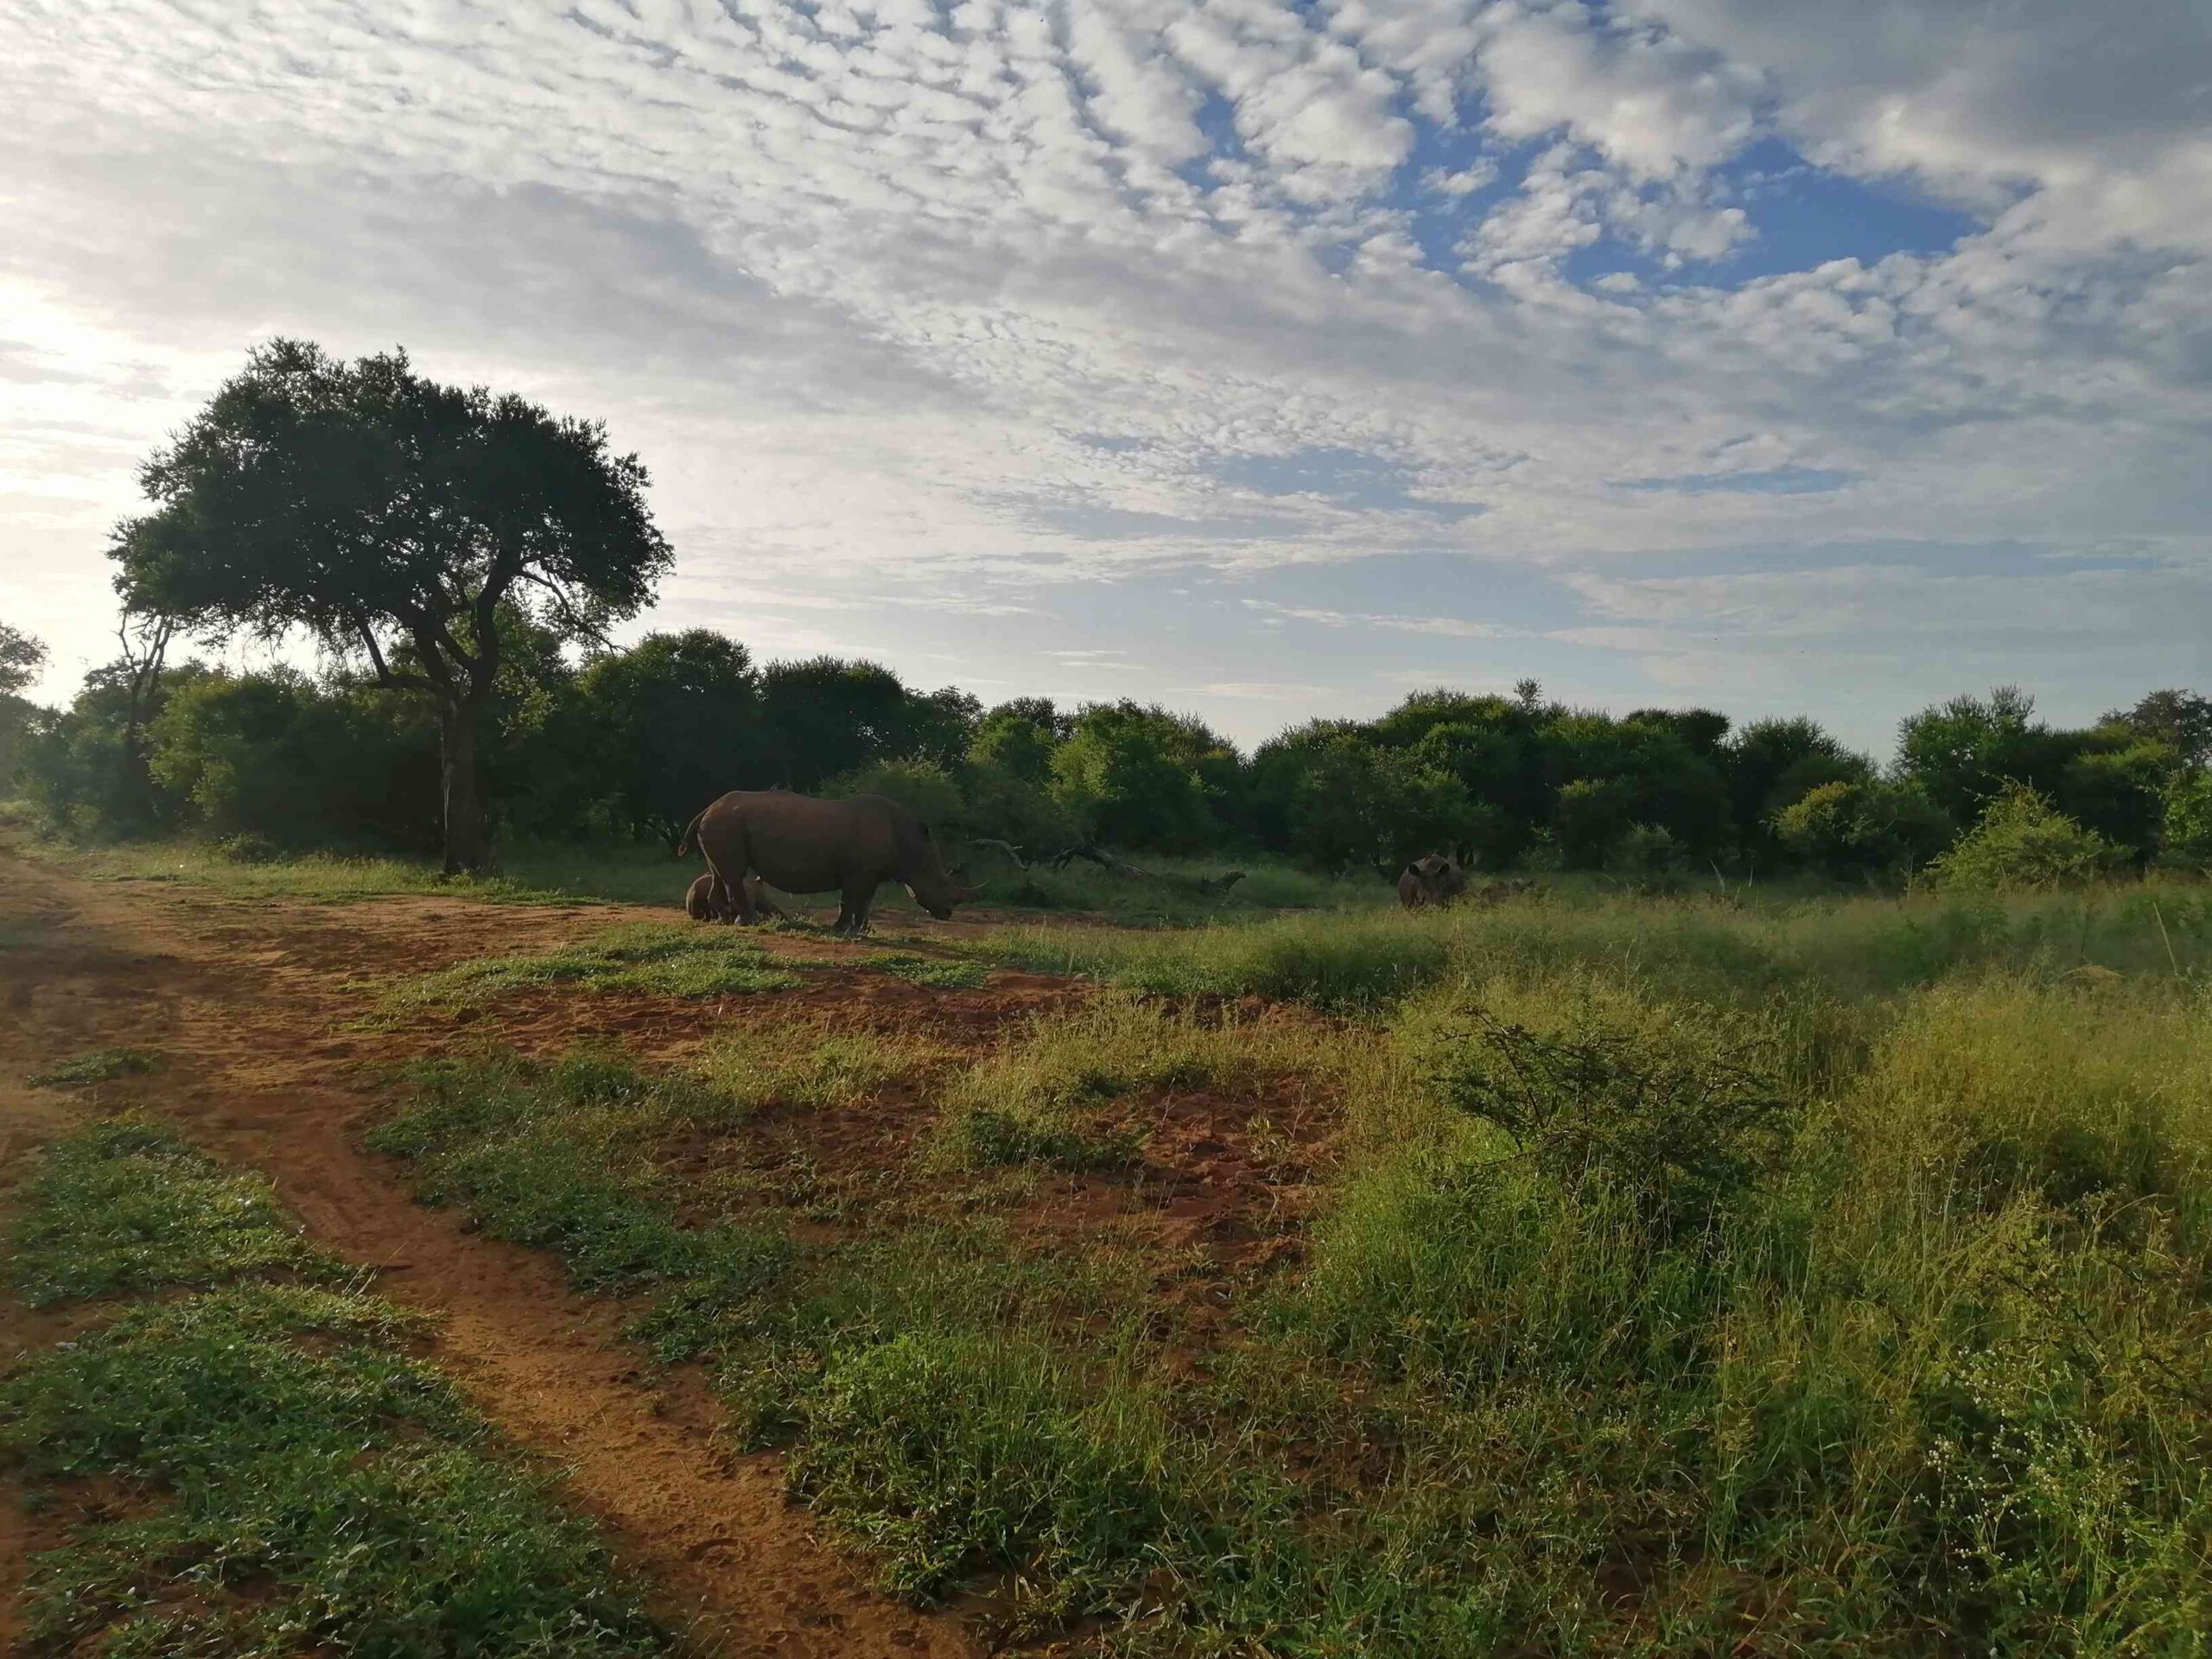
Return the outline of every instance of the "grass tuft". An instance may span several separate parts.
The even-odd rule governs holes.
[[[943,1065],[946,1054],[930,1041],[902,1033],[836,1029],[826,1020],[794,1028],[784,1022],[734,1021],[688,1069],[707,1089],[714,1103],[696,1103],[685,1109],[696,1122],[732,1123],[770,1106],[782,1104],[816,1109],[849,1107],[901,1083],[918,1084]]]
[[[160,1065],[161,1057],[152,1051],[121,1046],[99,1049],[60,1062],[26,1078],[32,1086],[58,1087],[94,1084],[126,1076],[149,1074]]]

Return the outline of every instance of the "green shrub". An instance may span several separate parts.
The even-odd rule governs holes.
[[[1857,779],[1831,781],[1810,789],[1771,817],[1775,838],[1796,858],[1833,879],[1855,879],[1867,874],[1910,871],[1938,854],[1951,837],[1948,818],[1916,785]]]
[[[2162,861],[2177,868],[2212,873],[2212,770],[2177,774],[2167,790],[2161,827],[2160,854]]]
[[[1662,892],[1672,888],[1688,863],[1687,852],[1675,836],[1663,828],[1637,823],[1623,833],[1608,850],[1605,863],[1606,871],[1636,891]]]
[[[1929,874],[1945,888],[1997,892],[2044,889],[2090,881],[2109,872],[2123,855],[2120,849],[2057,811],[2044,797],[2024,785],[2009,785],[1987,804],[1976,825],[1929,867]]]
[[[1463,1023],[1428,1040],[1432,1079],[1446,1103],[1503,1130],[1521,1154],[1572,1193],[1592,1185],[1624,1195],[1654,1236],[1669,1242],[1705,1229],[1758,1179],[1777,1171],[1796,1117],[1764,1045],[1685,1016],[1649,1018],[1630,1027],[1607,1025],[1586,1008],[1577,1010],[1565,1030],[1544,1034],[1474,1007]]]
[[[833,779],[824,785],[823,793],[837,798],[869,794],[886,797],[908,808],[925,824],[937,830],[956,823],[962,817],[963,800],[957,784],[943,766],[926,760],[884,760]]]

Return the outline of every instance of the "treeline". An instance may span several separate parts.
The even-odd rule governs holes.
[[[2212,863],[2212,699],[2164,690],[2082,728],[2051,727],[2017,690],[1951,700],[1904,721],[1895,760],[1884,769],[1805,718],[1760,720],[1738,728],[1712,710],[1648,709],[1621,717],[1561,705],[1527,682],[1510,697],[1427,690],[1371,721],[1321,721],[1287,731],[1248,755],[1195,716],[1124,701],[1069,709],[1026,697],[988,708],[957,687],[923,692],[879,664],[830,657],[759,664],[741,643],[705,630],[651,636],[635,646],[570,661],[555,636],[515,614],[503,620],[500,678],[486,712],[480,760],[493,823],[507,836],[674,842],[698,808],[729,787],[893,794],[952,832],[1044,854],[1079,842],[1165,854],[1271,852],[1322,870],[1392,869],[1424,849],[1461,847],[1483,868],[1602,869],[1647,880],[1687,868],[1753,874],[1802,869],[1846,880],[1894,876],[1936,861],[1999,799],[2030,795],[2097,861]],[[440,728],[426,702],[348,672],[229,671],[192,662],[153,674],[130,658],[93,674],[66,711],[17,710],[16,785],[58,830],[88,837],[183,833],[254,847],[436,853],[442,842]]]

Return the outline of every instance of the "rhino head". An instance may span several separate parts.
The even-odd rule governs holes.
[[[918,905],[938,921],[950,920],[955,906],[979,897],[983,888],[964,885],[959,879],[964,869],[945,869],[938,843],[926,825],[920,826],[920,840],[907,858],[908,868],[901,875],[902,883]]]

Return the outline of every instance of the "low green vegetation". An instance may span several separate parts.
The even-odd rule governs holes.
[[[1616,898],[1434,916],[1052,937],[1152,995],[1096,994],[966,1052],[870,1046],[858,1064],[829,1029],[789,1035],[780,1055],[660,1071],[601,1055],[540,1064],[496,1055],[426,1072],[378,1143],[409,1158],[426,1195],[463,1205],[491,1230],[559,1250],[579,1281],[637,1298],[640,1335],[661,1357],[703,1359],[747,1432],[790,1446],[792,1489],[867,1547],[894,1588],[928,1599],[989,1575],[1007,1623],[1127,1655],[1716,1651],[2191,1653],[2212,1619],[2212,1183],[2211,921],[2201,893],[2173,887],[2056,897],[1732,907]],[[1185,1101],[1243,1102],[1214,1133],[1259,1141],[1262,1104],[1301,1087],[1335,1118],[1320,1205],[1240,1224],[1289,1229],[1303,1246],[1267,1274],[1205,1268],[1205,1250],[1116,1227],[1047,1226],[1056,1182],[1121,1183],[1142,1218],[1150,1135]],[[936,1125],[830,1227],[808,1194],[723,1177],[766,1149],[753,1128],[778,1100],[878,1098],[888,1089]],[[1158,993],[1287,993],[1360,1012],[1352,1024]],[[1221,1273],[1204,1298],[1174,1292],[1192,1271]]]
[[[66,1543],[34,1560],[25,1605],[35,1652],[146,1656],[466,1653],[540,1659],[651,1654],[668,1648],[588,1523],[565,1511],[549,1478],[515,1458],[450,1383],[410,1352],[425,1336],[420,1321],[368,1295],[308,1281],[332,1278],[331,1264],[308,1252],[257,1178],[224,1173],[167,1131],[141,1122],[99,1124],[46,1151],[16,1200],[17,1285],[43,1301],[130,1290],[147,1295],[61,1347],[16,1359],[0,1376],[0,1452],[43,1505],[72,1515]],[[220,1281],[178,1300],[165,1293]],[[102,1500],[78,1501],[88,1482]]]
[[[809,1022],[739,1020],[727,1023],[710,1046],[687,1068],[706,1090],[688,1098],[685,1114],[693,1120],[717,1126],[734,1123],[773,1105],[814,1109],[850,1107],[899,1083],[925,1078],[950,1058],[935,1043],[910,1034],[854,1029],[825,1017]]]
[[[29,1077],[26,1080],[35,1086],[56,1087],[88,1085],[153,1071],[160,1063],[160,1056],[152,1051],[119,1046],[99,1049],[64,1060]]]
[[[309,1248],[264,1178],[251,1173],[226,1171],[156,1123],[133,1117],[103,1121],[42,1151],[31,1163],[9,1232],[8,1283],[32,1306],[171,1286],[209,1286],[270,1274],[327,1280],[335,1272],[331,1263]]]
[[[475,957],[402,983],[385,994],[378,1007],[386,1016],[411,1013],[456,1013],[518,990],[564,985],[586,990],[684,997],[747,995],[789,988],[803,982],[784,958],[771,957],[755,941],[729,929],[648,923],[613,926],[566,949],[530,955]]]
[[[15,848],[30,855],[64,861],[72,870],[97,880],[167,881],[207,887],[243,898],[283,898],[337,903],[391,895],[435,895],[505,903],[603,902],[678,906],[696,865],[676,861],[663,849],[612,842],[584,846],[523,842],[500,848],[499,876],[445,876],[429,858],[287,850],[267,845],[244,857],[238,844],[181,838],[71,847],[57,842],[18,837]]]
[[[897,952],[881,952],[861,958],[859,965],[918,985],[944,988],[971,988],[982,983],[988,973],[985,964],[970,959],[944,959]]]
[[[1091,976],[1147,992],[1172,995],[1263,995],[1349,1011],[1375,1011],[1459,973],[1503,971],[1536,976],[1580,966],[1620,974],[1719,1002],[1756,1001],[1793,988],[1852,999],[1893,995],[1959,973],[2001,969],[2055,976],[2088,965],[2130,975],[2180,977],[2212,969],[2212,892],[2200,883],[2175,880],[2020,896],[1970,893],[1948,897],[1750,899],[1738,894],[1642,899],[1567,887],[1488,907],[1460,906],[1441,912],[1293,917],[1177,932],[1029,925],[1002,928],[961,947],[988,960],[1039,971]]]

